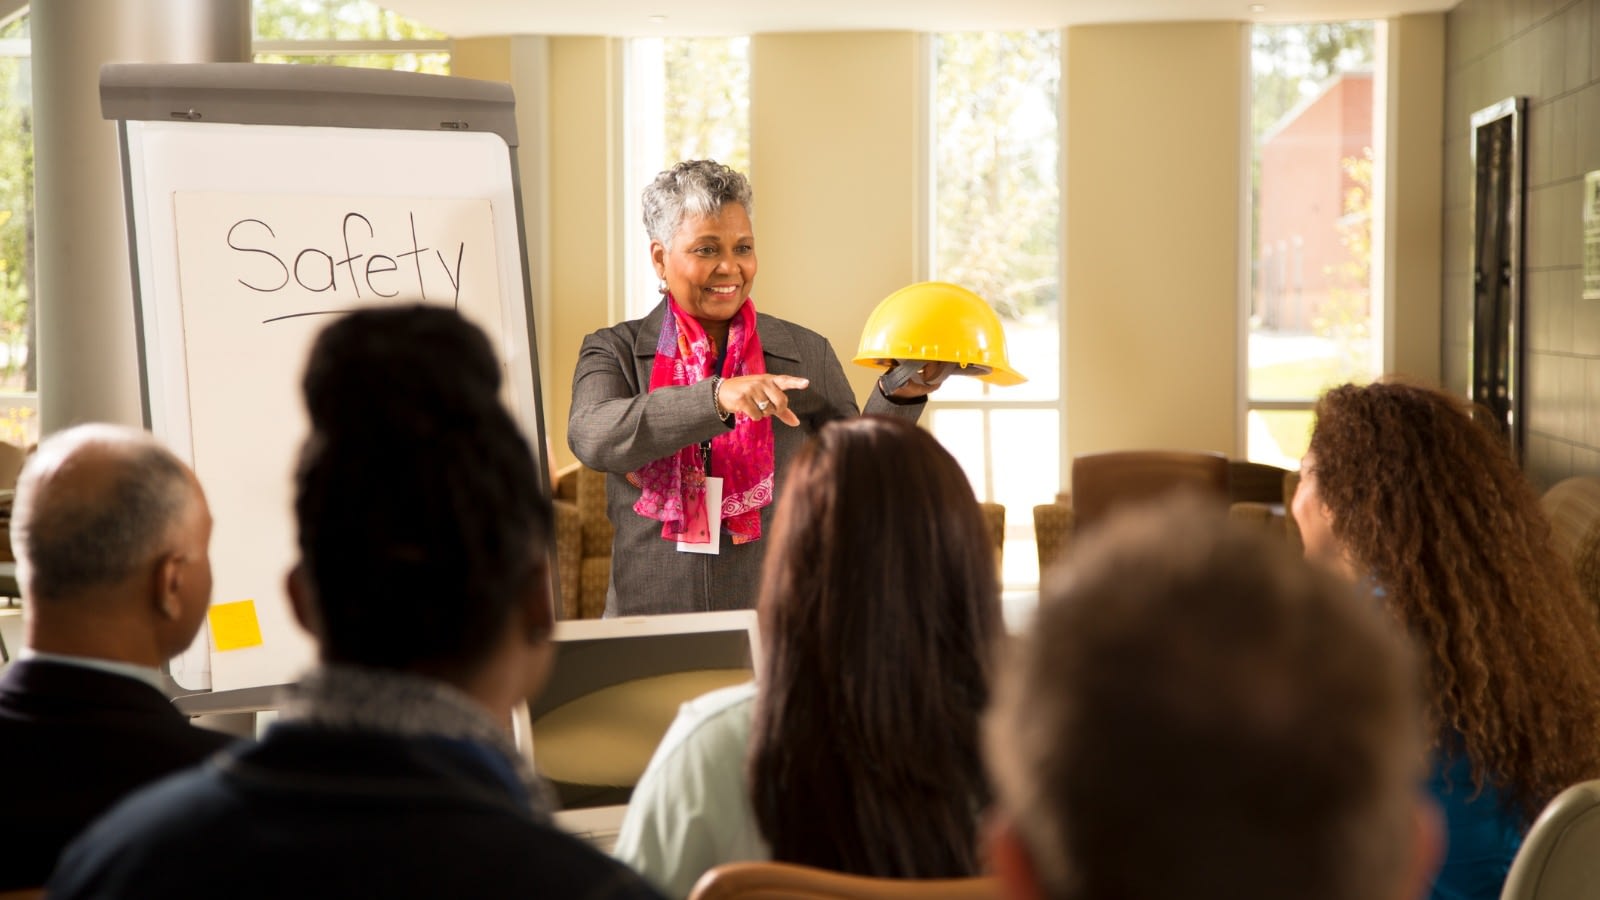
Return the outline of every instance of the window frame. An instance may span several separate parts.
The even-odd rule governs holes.
[[[930,395],[923,421],[925,428],[939,412],[978,411],[983,425],[983,471],[974,487],[979,501],[994,501],[996,490],[996,442],[991,418],[998,412],[1046,411],[1056,413],[1058,460],[1055,476],[1056,491],[1039,494],[1036,505],[1048,504],[1070,488],[1070,460],[1066,451],[1069,426],[1066,405],[1066,367],[1059,368],[1053,399],[1014,399],[985,385],[981,398],[946,399],[940,391]],[[936,43],[941,33],[928,32],[921,35],[923,90],[919,91],[923,132],[921,170],[927,174],[918,197],[919,233],[925,236],[917,266],[917,276],[921,281],[936,277],[938,184],[938,56]],[[1067,339],[1064,294],[1066,280],[1064,127],[1066,91],[1058,88],[1055,106],[1057,155],[1055,168],[1058,189],[1055,276],[1062,295],[1055,315],[1057,359],[1064,351]],[[1007,506],[1005,543],[1011,552],[1035,546],[1032,506],[1014,509]],[[1042,574],[1033,568],[1033,579],[1003,583],[1007,593],[1033,593],[1038,590]],[[1056,32],[1058,68],[1064,81],[1064,36],[1060,29],[1037,29]],[[1029,563],[1037,565],[1036,549]]]
[[[1318,398],[1253,397],[1250,385],[1250,349],[1251,318],[1258,312],[1255,306],[1257,277],[1265,277],[1255,257],[1254,159],[1258,150],[1252,128],[1254,86],[1253,29],[1262,23],[1252,23],[1242,33],[1242,51],[1245,63],[1241,88],[1241,182],[1238,387],[1239,408],[1237,445],[1243,457],[1250,460],[1250,414],[1258,412],[1313,412]],[[1379,17],[1370,20],[1354,19],[1339,21],[1370,21],[1374,30],[1372,64],[1372,152],[1374,160],[1370,200],[1371,229],[1370,268],[1368,277],[1370,334],[1369,341],[1374,348],[1379,377],[1393,368],[1392,306],[1385,292],[1386,248],[1383,229],[1393,212],[1386,201],[1385,184],[1388,163],[1388,44],[1387,21]],[[1284,263],[1287,272],[1283,283],[1275,285],[1279,291],[1302,293],[1302,272],[1289,270],[1303,267],[1303,251],[1294,253],[1296,266],[1291,266],[1286,246],[1272,256],[1273,265]]]

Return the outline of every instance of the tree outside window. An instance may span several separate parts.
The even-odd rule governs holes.
[[[932,278],[962,285],[990,301],[1005,325],[1009,361],[1030,380],[1017,387],[995,388],[971,378],[954,376],[931,398],[925,423],[962,465],[980,499],[1001,503],[1008,509],[1003,577],[1008,588],[1026,589],[1038,583],[1031,507],[1052,501],[1060,489],[1060,290],[1059,91],[1061,70],[1059,32],[1051,31],[947,33],[933,35],[933,121]]]
[[[1252,105],[1252,278],[1248,328],[1248,456],[1254,460],[1295,468],[1308,443],[1314,399],[1326,388],[1340,383],[1369,381],[1382,371],[1381,344],[1371,281],[1375,121],[1376,23],[1361,21],[1254,26],[1251,39]]]
[[[23,447],[37,440],[37,377],[33,307],[34,285],[34,183],[31,88],[28,20],[26,14],[0,25],[0,439]]]
[[[624,317],[634,319],[647,313],[660,299],[653,269],[649,262],[649,241],[640,219],[639,203],[644,187],[660,172],[685,159],[714,159],[747,174],[750,168],[749,38],[723,37],[636,38],[627,42],[624,102],[626,107],[625,172],[623,193],[624,257],[626,291]]]
[[[363,0],[257,0],[253,4],[255,58],[256,62],[318,64],[391,69],[449,75],[450,61],[447,35]]]

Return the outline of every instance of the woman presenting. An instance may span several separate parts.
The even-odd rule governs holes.
[[[758,266],[751,219],[752,193],[747,177],[714,161],[684,161],[657,176],[643,194],[643,216],[663,299],[647,316],[595,332],[584,339],[575,373],[568,429],[569,445],[582,464],[607,473],[608,516],[615,529],[606,616],[745,608],[754,604],[775,491],[775,478],[810,433],[828,421],[859,414],[857,404],[833,349],[822,335],[775,317],[757,314],[750,295]],[[876,386],[865,411],[916,420],[946,367],[932,363],[922,376],[886,395]]]

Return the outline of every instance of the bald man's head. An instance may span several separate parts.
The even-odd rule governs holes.
[[[148,433],[118,426],[85,424],[50,436],[29,459],[19,477],[11,522],[11,540],[19,565],[19,582],[30,610],[42,619],[89,604],[124,603],[136,608],[153,607],[169,621],[160,641],[164,655],[178,652],[191,640],[209,600],[211,578],[207,550],[211,524],[201,488],[188,468]],[[169,574],[184,582],[174,596],[162,597],[163,565],[175,566]]]

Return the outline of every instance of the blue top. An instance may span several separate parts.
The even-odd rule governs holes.
[[[1450,753],[1447,747],[1436,752],[1428,781],[1429,792],[1441,808],[1445,822],[1447,844],[1444,862],[1432,888],[1431,900],[1497,900],[1513,860],[1522,842],[1525,830],[1519,814],[1503,808],[1501,792],[1489,783],[1475,796],[1470,760],[1464,753]]]

